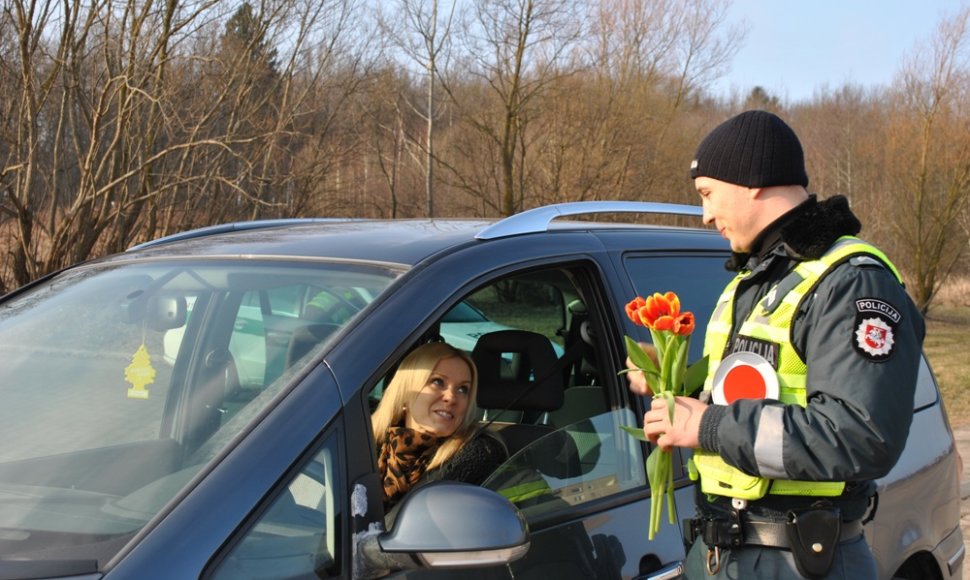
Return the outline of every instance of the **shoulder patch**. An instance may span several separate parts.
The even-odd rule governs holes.
[[[893,352],[895,341],[894,336],[896,325],[890,318],[881,314],[860,312],[856,317],[855,330],[852,338],[853,346],[857,353],[868,360],[874,362],[882,362],[889,359]]]

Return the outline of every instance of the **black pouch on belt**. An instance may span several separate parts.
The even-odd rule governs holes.
[[[792,554],[799,572],[806,578],[820,578],[826,575],[833,563],[836,549],[840,538],[841,528],[840,509],[828,507],[813,507],[804,510],[788,512],[788,521],[786,528]]]

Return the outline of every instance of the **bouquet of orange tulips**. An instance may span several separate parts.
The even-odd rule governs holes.
[[[656,360],[649,355],[639,343],[627,336],[626,345],[629,359],[645,376],[655,398],[663,398],[666,402],[671,422],[673,424],[675,397],[690,394],[703,383],[706,372],[706,358],[688,367],[687,360],[690,337],[695,327],[695,318],[692,312],[681,312],[679,296],[672,292],[655,293],[645,299],[638,296],[626,305],[626,313],[635,324],[647,327],[650,331],[656,356]],[[677,519],[673,483],[672,457],[670,453],[655,447],[646,460],[647,475],[651,491],[651,510],[648,536],[651,541],[659,530],[663,501],[666,497],[669,522],[676,525]],[[623,427],[639,440],[646,440],[643,431],[629,427]]]

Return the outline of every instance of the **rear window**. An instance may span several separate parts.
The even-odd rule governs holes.
[[[724,268],[727,254],[712,254],[708,255],[660,255],[627,255],[624,264],[638,296],[645,296],[656,292],[663,293],[671,290],[679,296],[682,309],[694,312],[696,320],[695,336],[690,345],[690,360],[699,359],[703,354],[703,339],[709,319],[718,298],[733,274]]]

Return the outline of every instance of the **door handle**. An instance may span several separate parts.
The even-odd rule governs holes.
[[[683,577],[684,571],[684,567],[682,562],[676,562],[660,569],[649,573],[635,577],[633,580],[674,580]]]

